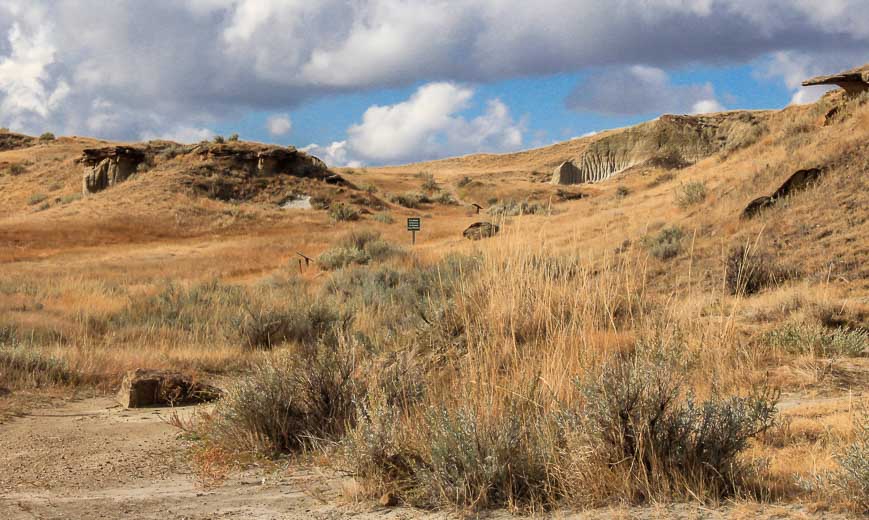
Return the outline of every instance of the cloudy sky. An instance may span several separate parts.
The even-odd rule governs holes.
[[[869,0],[121,0],[0,0],[0,126],[32,134],[47,132],[128,140],[166,138],[186,142],[237,132],[245,139],[307,147],[332,165],[400,163],[475,152],[500,152],[538,146],[655,117],[662,113],[694,113],[736,108],[776,108],[814,100],[822,89],[802,90],[798,82],[807,77],[869,62]]]

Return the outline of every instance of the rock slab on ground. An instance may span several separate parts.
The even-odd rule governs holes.
[[[126,373],[117,396],[118,402],[127,408],[138,408],[152,406],[174,406],[200,403],[214,400],[222,396],[222,391],[214,386],[196,382],[189,376],[183,374],[143,369],[137,369]]]

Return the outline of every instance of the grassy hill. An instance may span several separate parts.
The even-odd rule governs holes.
[[[477,155],[409,165],[338,170],[343,185],[290,172],[258,177],[227,166],[218,158],[264,149],[256,143],[182,145],[152,142],[162,151],[134,176],[99,193],[82,195],[83,149],[119,145],[71,136],[49,141],[1,137],[0,194],[0,382],[10,401],[24,391],[111,391],[124,371],[138,367],[181,370],[229,382],[229,392],[210,419],[197,426],[204,450],[221,457],[298,451],[313,437],[327,441],[330,458],[356,475],[365,494],[392,493],[404,502],[423,506],[540,508],[689,500],[806,503],[853,510],[866,506],[858,483],[828,477],[850,464],[841,454],[861,445],[869,378],[869,178],[869,103],[832,93],[814,105],[659,120],[525,152],[503,155]],[[798,170],[821,169],[820,179],[748,220],[741,215],[751,201],[774,192]],[[551,184],[552,169],[568,160],[607,170],[603,182],[567,186]],[[483,219],[500,225],[499,235],[477,242],[462,238],[464,228]],[[417,245],[411,248],[404,218],[423,217]],[[311,197],[311,209],[281,207],[300,197]],[[307,267],[298,252],[317,261]]]

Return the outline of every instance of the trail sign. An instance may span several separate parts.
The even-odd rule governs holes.
[[[415,244],[415,236],[416,232],[421,230],[421,219],[418,217],[409,217],[407,220],[407,230],[412,232],[412,244]]]

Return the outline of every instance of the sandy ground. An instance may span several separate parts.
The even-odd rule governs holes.
[[[337,475],[308,468],[250,471],[235,474],[216,488],[204,488],[191,473],[186,454],[187,443],[177,429],[166,422],[172,410],[164,408],[126,410],[104,396],[43,404],[31,412],[23,413],[0,424],[0,520],[47,519],[329,519],[353,517],[362,520],[384,519],[455,518],[465,515],[400,508],[385,508],[376,504],[349,500],[342,492],[350,481]],[[743,504],[711,509],[697,505],[672,505],[660,507],[609,509],[582,513],[554,512],[542,516],[553,518],[797,518],[845,518],[838,515],[812,515],[792,506]],[[485,518],[516,518],[505,512],[485,513]]]

